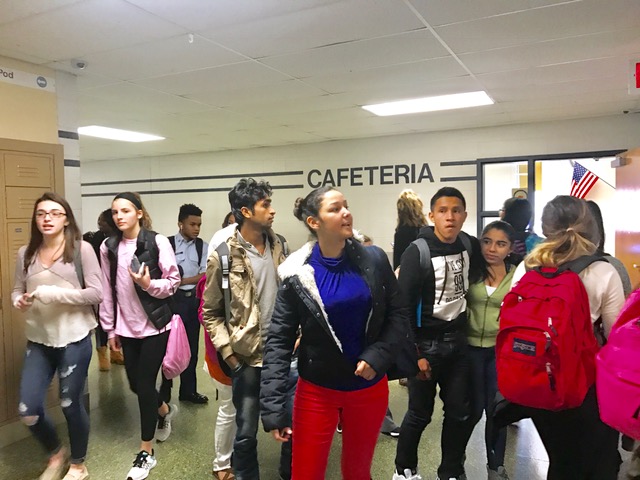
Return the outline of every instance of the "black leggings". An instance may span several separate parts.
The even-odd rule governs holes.
[[[549,456],[550,463],[547,480],[617,480],[621,459],[618,450],[618,432],[600,421],[595,387],[591,387],[582,405],[576,408],[554,412],[541,410],[536,410],[531,416]]]
[[[130,388],[138,397],[141,427],[141,440],[146,442],[154,439],[158,415],[157,410],[163,403],[156,388],[157,377],[165,354],[169,333],[168,331],[160,334],[140,339],[120,337],[125,360],[125,367]]]

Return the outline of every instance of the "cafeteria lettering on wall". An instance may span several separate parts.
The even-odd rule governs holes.
[[[434,179],[428,163],[418,164],[404,164],[358,167],[342,168],[321,170],[315,169],[310,170],[307,175],[307,183],[312,188],[323,186],[331,186],[335,187],[350,186],[393,185],[422,183],[426,181],[433,183]]]

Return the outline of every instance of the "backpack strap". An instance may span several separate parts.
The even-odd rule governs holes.
[[[561,273],[568,270],[578,274],[588,267],[591,264],[599,261],[603,261],[608,263],[606,259],[600,256],[590,255],[585,255],[571,261],[567,262],[562,265],[557,269],[557,273]]]
[[[198,266],[199,268],[201,263],[203,252],[203,246],[204,242],[200,237],[196,237],[195,241],[195,245],[198,258]],[[171,245],[174,252],[176,252],[176,247],[175,236],[171,236],[167,237]],[[181,277],[182,275],[182,270],[180,266],[178,267],[181,271]]]
[[[230,261],[230,255],[228,246],[226,241],[220,243],[215,250],[218,255],[222,272],[222,284],[221,286],[223,291],[225,308],[225,317],[228,324],[231,316],[230,313],[230,309],[231,297],[229,283]]]
[[[283,253],[286,258],[289,254],[289,248],[288,243],[286,239],[283,235],[279,234],[276,233],[276,235],[279,239],[280,240],[283,247]]]
[[[465,250],[469,252],[469,256],[471,259],[472,249],[473,249],[470,238],[466,233],[460,231],[459,236],[463,244]]]
[[[201,262],[203,253],[203,241],[200,237],[196,237],[195,242],[196,250],[198,258],[198,266],[200,267]],[[175,247],[174,250],[175,252]]]
[[[417,248],[419,252],[419,261],[422,281],[429,276],[432,267],[430,249],[427,240],[424,238],[418,238],[412,242]],[[421,328],[422,305],[422,301],[419,300],[416,313],[416,325]],[[422,296],[422,282],[421,281],[420,295]]]
[[[80,284],[81,288],[84,289],[85,287],[84,275],[82,263],[81,253],[81,249],[82,241],[76,241],[74,244],[74,258],[73,260],[76,274]]]

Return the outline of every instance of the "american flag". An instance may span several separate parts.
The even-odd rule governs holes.
[[[581,199],[585,198],[588,193],[594,185],[599,179],[599,177],[579,163],[575,162],[573,172],[570,195]]]

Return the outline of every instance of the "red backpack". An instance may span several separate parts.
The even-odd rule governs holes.
[[[558,268],[545,268],[528,271],[511,291],[505,296],[500,313],[500,329],[497,337],[496,354],[498,381],[498,389],[506,399],[516,404],[553,411],[577,407],[582,404],[588,390],[595,383],[595,360],[598,347],[591,319],[588,295],[578,273],[592,263],[602,259],[598,257],[586,256],[565,264]]]

